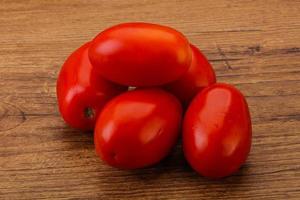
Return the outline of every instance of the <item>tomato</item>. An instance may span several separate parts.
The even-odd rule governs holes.
[[[116,97],[106,105],[97,120],[95,129],[94,138],[97,154],[108,164],[115,167],[125,169],[132,169],[145,167],[157,163],[167,155],[176,142],[178,136],[181,120],[182,110],[180,102],[172,95],[160,89],[139,89],[124,93]]]
[[[198,48],[191,44],[192,54],[192,60],[190,68],[188,70],[180,79],[166,85],[165,88],[166,89],[180,99],[184,105],[188,105],[189,103],[197,93],[206,87],[216,82],[216,77],[214,71],[212,67],[204,55],[200,51]]]
[[[234,173],[245,161],[250,151],[252,132],[250,116],[246,100],[240,92],[235,88],[227,84],[219,83],[208,87],[198,94],[191,103],[185,115],[183,127],[183,143],[184,153],[186,158],[190,164],[196,171],[204,176],[212,178],[220,178]]]
[[[94,68],[91,64],[88,57],[88,48],[91,43],[87,43],[71,54],[64,64],[59,74],[57,82],[57,95],[59,108],[60,112],[66,123],[75,128],[86,130],[90,130],[94,128],[97,115],[99,113],[106,102],[116,95],[127,89],[126,87],[117,85],[107,81],[97,75],[95,75]]]
[[[144,23],[125,23],[117,25],[105,30],[95,37],[89,51],[89,56],[92,63],[96,68],[99,74],[105,78],[114,82],[130,86],[150,86],[161,85],[176,80],[188,70],[191,62],[191,52],[189,44],[187,40],[180,32],[168,27],[154,24]]]

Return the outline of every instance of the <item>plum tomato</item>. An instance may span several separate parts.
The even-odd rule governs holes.
[[[57,80],[57,88],[56,86],[59,110],[65,122],[72,127],[84,130],[91,130],[94,128],[97,116],[106,102],[110,100],[113,97],[128,89],[126,87],[118,85],[105,80],[96,74],[95,76],[94,68],[91,64],[88,57],[88,49],[90,45],[90,41],[72,53],[65,62],[62,67]]]
[[[89,52],[89,56],[92,64],[93,64],[100,75],[109,80],[121,84],[131,86],[155,86],[164,84],[176,80],[188,70],[191,62],[191,50],[188,40],[179,32],[169,27],[155,24],[145,23],[124,23],[112,27],[105,30],[96,36],[92,42]]]
[[[196,94],[203,89],[208,86],[216,82],[216,78],[215,73],[211,65],[206,58],[201,52],[198,48],[191,44],[192,54],[192,60],[191,65],[188,70],[180,79],[170,83],[163,87],[176,96],[186,107]]]
[[[211,178],[220,178],[233,174],[244,163],[249,153],[251,145],[252,129],[250,116],[247,103],[244,97],[239,90],[230,85],[221,83],[217,83],[206,88],[195,97],[188,108],[184,118],[183,127],[183,145],[185,157],[192,167],[195,170],[202,175]]]
[[[160,89],[148,88],[146,89],[139,89],[126,92],[116,97],[105,106],[97,120],[94,136],[94,140],[97,154],[107,163],[112,166],[123,169],[132,169],[146,167],[157,163],[167,155],[176,142],[180,129],[182,110],[180,102],[172,95]]]

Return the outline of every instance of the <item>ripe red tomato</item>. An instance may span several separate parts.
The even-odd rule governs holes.
[[[191,62],[191,52],[189,44],[187,40],[180,32],[168,27],[154,24],[144,23],[127,23],[123,24],[117,25],[105,30],[95,37],[89,51],[89,56],[92,63],[96,68],[99,74],[109,80],[122,84],[132,86],[148,86],[161,85],[176,80],[188,70]]]
[[[87,43],[71,54],[64,64],[59,74],[57,82],[57,95],[59,108],[60,112],[66,123],[75,128],[86,130],[90,130],[94,128],[96,117],[106,102],[116,95],[127,89],[127,87],[117,85],[107,81],[95,74],[94,69],[89,60],[88,55],[88,48],[91,43]]]
[[[194,98],[185,115],[183,127],[183,143],[184,153],[186,158],[190,164],[196,171],[204,176],[212,178],[218,178],[230,175],[238,169],[245,161],[250,150],[252,133],[250,116],[246,100],[240,92],[235,88],[227,84],[218,83],[208,87],[201,92]]]
[[[181,121],[182,109],[179,101],[172,95],[160,89],[139,89],[124,93],[116,97],[106,105],[97,120],[95,129],[94,138],[97,154],[107,163],[112,166],[125,169],[132,169],[145,167],[157,163],[167,155],[175,143],[178,136]]]
[[[173,94],[178,98],[179,98],[184,105],[188,105],[189,103],[197,93],[206,87],[216,82],[216,77],[214,71],[212,67],[204,55],[200,51],[198,48],[191,44],[192,54],[192,60],[191,65],[187,72],[179,79],[166,85],[165,88],[166,89]]]

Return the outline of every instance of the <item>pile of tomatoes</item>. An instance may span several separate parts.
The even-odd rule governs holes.
[[[60,112],[66,123],[75,128],[83,130],[94,130],[94,140],[97,153],[103,161],[112,166],[124,169],[135,169],[149,166],[159,162],[170,152],[177,141],[182,134],[183,148],[185,157],[193,169],[204,176],[212,178],[218,178],[230,175],[234,172],[245,162],[251,147],[251,121],[247,103],[241,92],[229,84],[217,83],[214,71],[209,62],[198,48],[189,43],[185,36],[179,32],[169,27],[154,24],[142,23],[126,23],[111,27],[98,34],[92,41],[88,42],[71,54],[65,62],[60,72],[57,82],[57,94]]]

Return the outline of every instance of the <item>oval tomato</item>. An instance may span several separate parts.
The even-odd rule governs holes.
[[[88,49],[91,43],[86,43],[70,55],[62,67],[57,80],[57,94],[59,109],[62,116],[66,123],[75,128],[86,130],[90,130],[94,128],[96,117],[106,102],[123,91],[127,91],[127,87],[117,85],[107,81],[95,74],[94,69],[89,60],[88,55]]]
[[[105,162],[112,166],[125,169],[132,169],[144,167],[157,163],[167,155],[176,141],[180,126],[182,111],[180,103],[174,96],[160,89],[138,89],[140,90],[129,91],[116,97],[106,105],[97,120],[95,129],[94,138],[97,153]]]
[[[216,77],[214,71],[212,67],[204,55],[200,51],[198,48],[191,44],[192,54],[192,60],[191,65],[188,70],[180,79],[175,81],[168,84],[163,87],[173,94],[178,98],[179,98],[184,105],[188,105],[189,103],[197,93],[206,87],[216,82]]]
[[[190,164],[196,171],[204,176],[214,178],[218,178],[230,175],[238,169],[245,161],[250,150],[252,133],[250,116],[246,100],[238,90],[232,86],[220,83],[208,87],[201,92],[194,98],[185,115],[183,127],[183,143],[184,153],[186,158]]]
[[[117,25],[105,30],[95,37],[89,51],[89,56],[92,64],[96,66],[98,73],[107,79],[122,84],[132,86],[151,86],[164,84],[176,80],[188,70],[191,60],[191,52],[189,44],[187,40],[180,32],[168,27],[154,24],[144,23],[127,23],[123,24]]]

